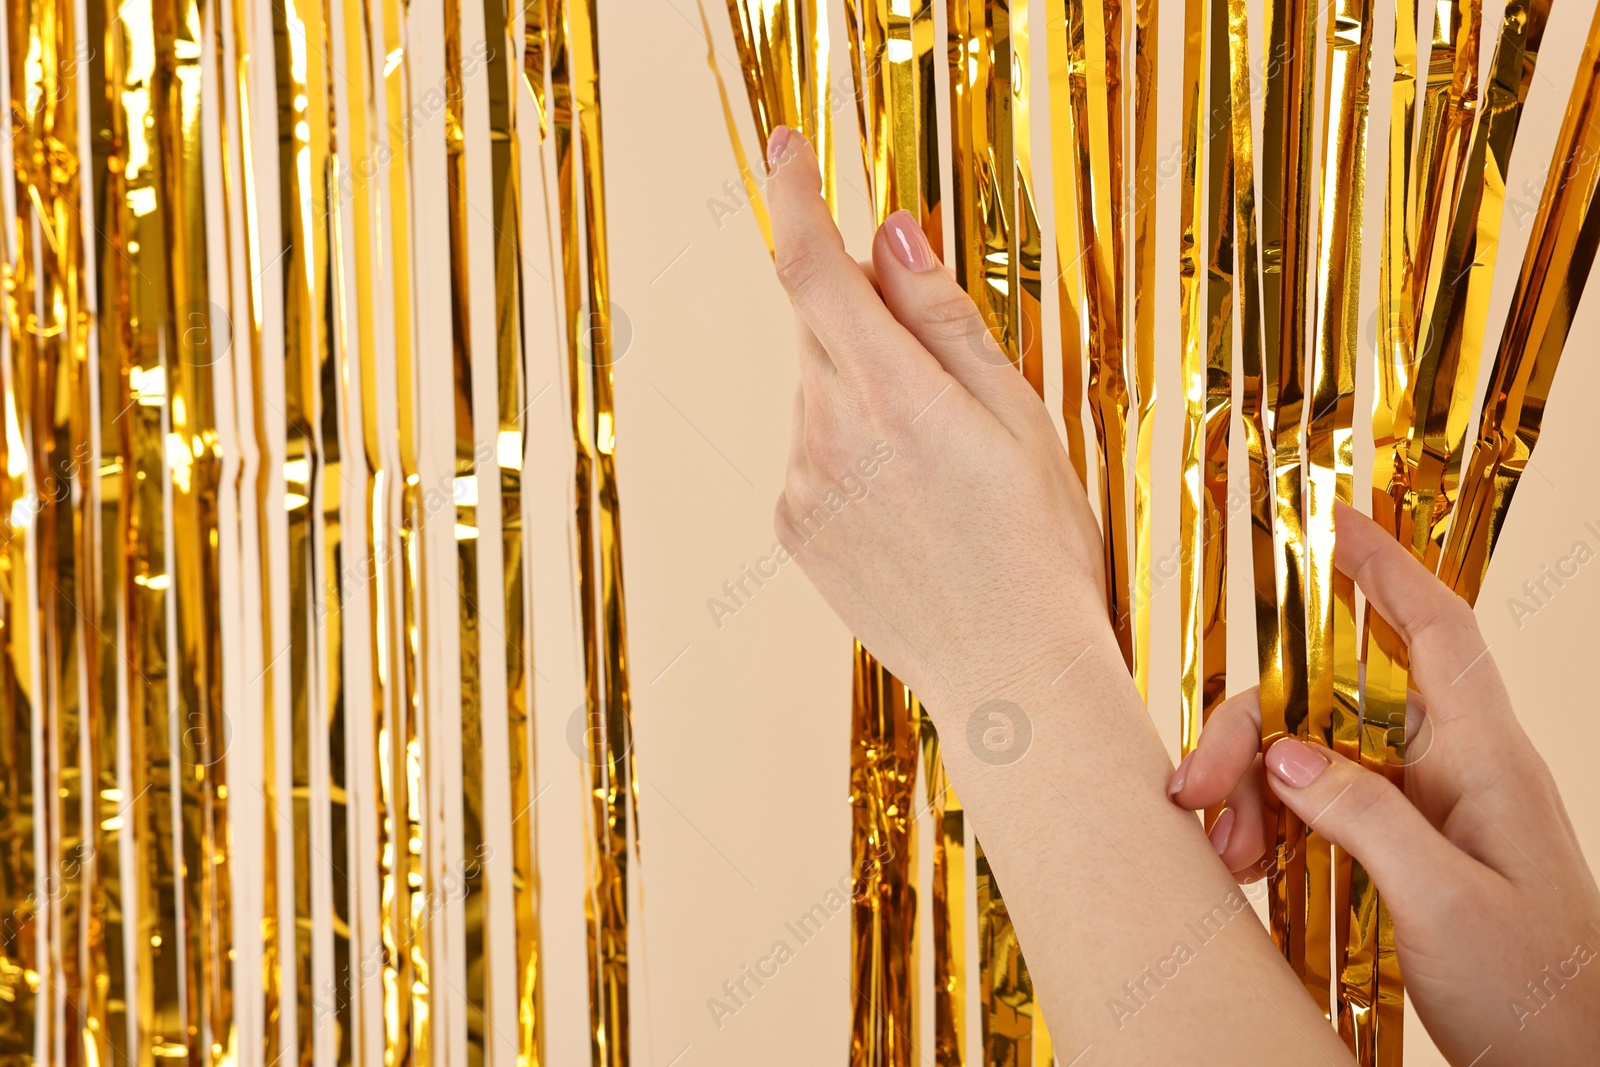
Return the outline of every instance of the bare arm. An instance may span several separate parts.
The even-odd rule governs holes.
[[[815,158],[802,137],[778,130],[768,151],[775,173],[769,184],[779,275],[795,307],[801,385],[789,471],[774,523],[787,549],[868,649],[924,698],[938,726],[951,779],[1003,889],[1063,1064],[1347,1064],[1350,1058],[1278,954],[1194,818],[1169,803],[1166,787],[1172,769],[1118,652],[1106,613],[1098,527],[1043,405],[997,349],[965,294],[935,262],[908,216],[891,217],[877,235],[872,256],[881,294],[848,255],[821,197]],[[864,477],[871,480],[865,496],[846,492]],[[848,507],[826,507],[848,494]]]

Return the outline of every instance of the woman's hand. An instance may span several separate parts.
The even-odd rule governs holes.
[[[777,503],[775,525],[782,543],[868,650],[937,709],[994,698],[1042,673],[1047,683],[1093,643],[1112,640],[1104,599],[1098,527],[1044,405],[999,349],[965,293],[937,261],[911,215],[896,212],[878,231],[871,251],[877,285],[849,255],[823,199],[815,155],[803,136],[779,127],[769,144],[770,202],[778,274],[794,305],[801,376],[785,490]]]
[[[1546,766],[1519,725],[1472,611],[1377,525],[1348,507],[1337,510],[1336,563],[1407,643],[1416,687],[1408,711],[1409,742],[1404,795],[1383,777],[1321,747],[1286,739],[1259,755],[1260,711],[1257,692],[1242,693],[1221,704],[1204,727],[1198,747],[1173,774],[1170,792],[1182,807],[1196,809],[1227,802],[1211,829],[1212,842],[1235,875],[1256,871],[1271,839],[1266,787],[1297,815],[1364,864],[1390,910],[1407,992],[1437,1045],[1454,1065],[1594,1063],[1600,1056],[1600,894]]]

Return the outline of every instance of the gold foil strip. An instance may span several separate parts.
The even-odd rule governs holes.
[[[409,8],[399,0],[382,0],[384,69],[381,76],[390,158],[382,191],[387,208],[382,239],[397,269],[388,272],[396,409],[396,449],[389,462],[398,464],[398,477],[386,480],[385,516],[399,519],[385,540],[399,552],[380,573],[379,587],[387,623],[383,644],[393,665],[393,698],[388,702],[378,750],[379,811],[382,821],[380,891],[383,954],[382,985],[385,1067],[424,1067],[433,1062],[433,961],[426,929],[429,905],[426,891],[423,739],[427,714],[422,676],[430,630],[422,624],[426,613],[423,522],[425,511],[419,466],[420,368],[412,284],[413,254],[410,153],[404,149],[413,132],[410,66],[405,60],[409,44]]]
[[[621,560],[621,530],[615,466],[615,431],[611,365],[613,361],[602,154],[598,43],[593,0],[557,0],[550,9],[551,107],[560,186],[565,330],[576,453],[575,489],[587,707],[593,844],[590,888],[586,900],[590,957],[590,1002],[593,1062],[606,1067],[622,1067],[629,1062],[627,877],[630,810],[634,821],[632,836],[637,850],[637,780],[634,767]]]
[[[1481,342],[1465,355],[1471,367],[1462,364],[1461,345],[1442,341],[1436,317],[1442,294],[1447,299],[1471,261],[1456,264],[1457,275],[1446,276],[1452,249],[1459,254],[1465,237],[1461,223],[1469,227],[1475,222],[1484,173],[1481,165],[1473,167],[1467,158],[1472,146],[1468,139],[1477,111],[1481,3],[1477,0],[1442,5],[1436,14],[1417,156],[1417,195],[1412,205],[1414,233],[1410,286],[1410,325],[1416,372],[1406,404],[1408,434],[1406,491],[1402,529],[1409,530],[1414,552],[1432,564],[1437,554],[1426,549],[1442,484],[1442,470],[1430,470],[1428,441],[1442,437],[1445,428],[1428,425],[1449,420],[1451,406],[1459,406],[1458,443],[1465,430],[1467,407],[1476,384],[1477,359]],[[1498,213],[1488,225],[1497,232]]]
[[[1026,339],[1034,350],[1024,351],[1019,260],[1013,228],[1022,224],[1017,208],[1016,129],[1013,120],[1013,24],[1009,10],[977,0],[956,0],[948,6],[952,180],[950,196],[954,235],[954,268],[956,277],[978,308],[978,312],[1008,357],[1021,366],[1033,382],[1041,372],[1035,338]]]
[[[1600,182],[1600,47],[1600,15],[1597,11],[1588,35],[1545,186],[1498,348],[1478,431],[1438,573],[1470,602],[1475,600],[1517,484],[1538,441],[1544,407],[1600,238],[1600,214],[1595,201]]]
[[[936,1067],[960,1067],[965,1063],[967,1026],[966,1016],[965,871],[966,838],[963,809],[952,788],[942,764],[939,740],[928,711],[917,702],[920,712],[920,737],[927,808],[932,817],[931,936],[933,957],[934,1047],[931,1054]]]
[[[1466,136],[1476,109],[1482,0],[1443,0],[1435,9],[1413,175],[1418,187],[1409,205],[1413,245],[1409,285],[1414,314],[1410,321],[1414,346],[1439,284],[1438,263],[1443,247],[1440,240],[1450,226],[1467,147]],[[1427,359],[1426,350],[1418,349],[1418,356]],[[1418,388],[1427,375],[1419,374]]]
[[[28,570],[29,526],[11,521],[19,506],[30,507],[27,475],[30,465],[19,419],[16,374],[25,331],[34,327],[35,311],[17,296],[27,292],[17,276],[29,263],[13,245],[23,231],[13,224],[15,179],[0,194],[6,216],[0,243],[4,266],[6,330],[0,336],[0,385],[4,406],[3,462],[0,466],[0,514],[8,525],[0,563],[0,740],[5,772],[0,787],[0,894],[6,922],[0,924],[0,1055],[8,1063],[32,1063],[35,1051],[42,961],[37,957],[39,939],[35,829],[41,817],[34,763],[32,662]],[[16,70],[16,47],[27,48],[27,26],[20,7],[6,11],[7,72]],[[8,107],[17,99],[15,82],[6,85]],[[0,162],[12,164],[7,145],[0,145]]]
[[[993,1065],[1051,1063],[1050,1057],[1040,1056],[1035,1048],[1035,996],[1014,927],[1010,921],[996,881],[980,844],[975,842],[976,858],[976,888],[979,920],[978,943],[981,970],[987,977],[979,991],[984,1020],[982,1045],[985,1063]]]
[[[16,4],[9,12],[7,70],[12,140],[10,204],[14,205],[16,260],[7,260],[8,319],[12,344],[6,376],[8,471],[14,490],[6,515],[11,537],[32,549],[32,582],[39,596],[33,622],[8,613],[4,623],[18,631],[30,677],[18,687],[32,693],[14,702],[16,727],[31,719],[12,756],[32,761],[37,751],[45,802],[19,815],[44,851],[31,857],[38,881],[22,896],[20,881],[8,895],[6,925],[33,934],[34,915],[41,916],[48,947],[31,975],[12,970],[13,946],[0,943],[0,990],[17,993],[40,1014],[20,1024],[17,1035],[37,1035],[49,1059],[75,1065],[98,1053],[104,1036],[104,1004],[90,992],[104,948],[85,923],[93,889],[92,830],[85,826],[86,775],[94,774],[92,747],[82,744],[82,728],[96,724],[96,693],[80,691],[80,668],[90,670],[94,646],[85,631],[95,595],[81,551],[92,506],[88,389],[89,310],[79,157],[80,82],[88,76],[75,10]],[[32,763],[17,776],[26,784],[34,783]],[[23,559],[21,575],[26,592],[28,562]],[[32,1047],[18,1051],[31,1062]]]
[[[1372,516],[1392,534],[1399,536],[1408,480],[1404,446],[1409,429],[1411,393],[1415,380],[1415,332],[1411,295],[1417,194],[1414,154],[1417,66],[1417,8],[1414,0],[1396,0],[1385,200],[1374,341]],[[1339,976],[1337,1025],[1347,1045],[1370,1063],[1377,1050],[1378,1006],[1383,997],[1403,995],[1391,950],[1385,958],[1380,934],[1387,911],[1360,865],[1349,862],[1339,873],[1350,903],[1346,917],[1346,959]],[[1406,652],[1395,630],[1368,605],[1363,633],[1362,717],[1358,755],[1363,765],[1398,779],[1402,776],[1406,701]],[[1391,1027],[1383,1028],[1391,1049],[1400,1035]]]
[[[1191,0],[1185,6],[1185,45],[1183,62],[1184,124],[1179,227],[1180,325],[1183,341],[1181,360],[1185,407],[1180,504],[1180,624],[1183,709],[1181,747],[1185,755],[1194,749],[1204,720],[1226,692],[1226,547],[1229,435],[1232,412],[1234,233],[1234,157],[1231,57],[1227,0]]]
[[[133,476],[123,484],[129,496],[126,541],[129,556],[125,635],[130,755],[128,816],[133,822],[135,897],[133,934],[137,988],[134,1055],[147,1064],[151,1056],[185,1056],[198,1063],[198,1020],[182,995],[188,945],[181,938],[183,823],[174,819],[174,791],[185,787],[169,739],[174,736],[169,668],[176,651],[168,643],[170,533],[168,439],[172,411],[169,386],[178,354],[172,235],[176,226],[172,148],[178,146],[184,87],[174,76],[176,66],[161,63],[160,41],[172,41],[171,11],[136,0],[108,16],[107,80],[112,99],[112,141],[126,146],[116,201],[105,204],[118,257],[104,257],[109,295],[101,306],[117,308],[118,331],[101,331],[102,359],[109,339],[116,336],[115,358],[126,383],[127,405],[121,416],[126,463]]]
[[[1088,369],[1085,391],[1096,436],[1108,606],[1126,663],[1134,670],[1135,630],[1135,567],[1132,558],[1128,441],[1131,398],[1124,365],[1123,136],[1121,81],[1122,22],[1120,0],[1049,0],[1047,29],[1063,38],[1067,75],[1053,85],[1051,108],[1057,139],[1070,135],[1077,148],[1077,163],[1070,169],[1076,183],[1077,234]],[[1064,377],[1070,383],[1076,376],[1069,371]]]
[[[467,174],[461,0],[445,0],[443,5],[445,76],[443,127],[448,195],[447,210],[450,256],[454,450],[453,459],[454,536],[459,655],[459,716],[462,791],[461,864],[461,899],[464,922],[464,990],[451,990],[464,999],[465,1050],[469,1064],[485,1064],[487,1053],[487,978],[492,947],[486,936],[489,902],[481,858],[487,845],[484,768],[484,716],[482,683],[479,540],[478,506],[488,478],[478,470],[473,373],[475,351],[471,329],[471,287],[467,230]]]
[[[910,1067],[916,1060],[914,943],[916,910],[914,799],[922,711],[907,689],[855,643],[850,794],[852,814],[852,936],[851,957],[852,1013],[850,1063],[853,1067]]]
[[[539,884],[532,806],[537,795],[533,759],[532,654],[524,544],[522,473],[526,456],[527,426],[526,344],[523,316],[521,161],[515,57],[518,12],[502,0],[483,0],[484,24],[490,41],[486,69],[488,83],[495,267],[496,374],[498,409],[495,464],[501,503],[502,559],[512,849],[511,878],[517,1006],[516,1038],[518,1067],[536,1067],[544,1061],[544,1023],[538,902]]]
[[[7,7],[7,99],[12,145],[6,173],[6,306],[9,343],[3,368],[8,552],[5,618],[7,655],[4,736],[8,749],[6,815],[14,835],[6,843],[5,917],[1,963],[7,1030],[0,1046],[15,1063],[32,1063],[38,1046],[56,1052],[53,1029],[60,993],[59,957],[50,939],[52,922],[59,919],[52,892],[39,893],[40,883],[57,884],[50,830],[59,817],[58,778],[49,764],[55,744],[47,701],[40,692],[42,639],[29,588],[50,578],[49,572],[38,573],[40,550],[35,521],[44,504],[39,483],[39,451],[49,437],[35,433],[38,406],[33,399],[43,350],[57,349],[69,327],[58,297],[60,234],[52,211],[55,190],[48,168],[59,107],[71,112],[72,100],[61,101],[54,75],[61,30],[48,11],[33,12],[28,4]],[[42,932],[48,948],[40,955],[37,942]],[[48,61],[50,76],[39,69]]]
[[[343,921],[349,930],[347,958],[336,961],[337,993],[352,1005],[335,1040],[339,1062],[361,1062],[383,1049],[382,1034],[370,1031],[364,1010],[365,988],[381,963],[382,939],[373,937],[372,914],[380,909],[362,893],[361,867],[367,856],[361,839],[385,840],[381,817],[367,816],[359,788],[365,745],[370,743],[374,785],[382,772],[378,765],[388,678],[383,647],[385,615],[376,567],[392,557],[382,522],[381,479],[389,475],[378,429],[377,276],[380,254],[375,244],[378,219],[368,167],[376,160],[371,27],[358,0],[341,0],[331,21],[343,84],[335,83],[335,106],[346,160],[339,166],[339,210],[329,221],[335,224],[337,297],[341,313],[339,409],[348,450],[343,459],[344,478],[353,491],[347,505],[360,520],[344,528],[337,581],[366,589],[365,612],[355,611],[361,600],[344,603],[338,619],[353,654],[368,657],[366,677],[349,676],[349,704],[340,731],[330,727],[330,752],[345,750],[343,759],[333,759],[333,850],[349,858],[349,874],[334,885],[335,923]]]
[[[1265,385],[1263,350],[1262,266],[1258,241],[1248,18],[1246,0],[1228,0],[1228,35],[1231,118],[1232,184],[1236,290],[1238,295],[1238,331],[1240,338],[1240,422],[1245,434],[1251,525],[1251,561],[1258,671],[1262,686],[1281,685],[1281,663],[1278,636],[1280,618],[1277,597],[1274,536],[1275,510],[1264,407]]]
[[[1269,0],[1265,10],[1266,82],[1263,117],[1261,248],[1264,330],[1267,343],[1263,393],[1272,458],[1276,592],[1279,613],[1277,669],[1263,676],[1261,690],[1263,746],[1285,735],[1309,736],[1306,689],[1306,548],[1303,526],[1303,491],[1306,341],[1303,311],[1308,292],[1313,67],[1316,51],[1314,10],[1302,0]],[[1312,913],[1328,913],[1324,883],[1327,870],[1307,870],[1309,853],[1326,854],[1326,846],[1307,841],[1304,827],[1280,804],[1277,836],[1280,860],[1268,877],[1269,928],[1291,966],[1302,976],[1308,973],[1307,955],[1326,954],[1327,936],[1318,941],[1306,928]],[[1309,974],[1323,976],[1321,999],[1326,1003],[1327,964],[1312,961]],[[1317,998],[1317,978],[1309,977],[1308,988]]]
[[[331,187],[337,168],[325,12],[289,1],[273,10],[279,141],[279,212],[283,253],[278,261],[284,304],[284,410],[267,415],[275,430],[282,418],[282,505],[288,520],[288,709],[289,745],[287,775],[290,794],[286,813],[281,797],[272,802],[290,825],[294,896],[280,920],[293,916],[294,1048],[284,1052],[306,1067],[315,1059],[319,1024],[330,1017],[340,1034],[349,1032],[352,1005],[348,992],[348,926],[331,931],[335,974],[320,974],[316,966],[317,918],[313,911],[312,880],[345,880],[344,866],[333,863],[312,814],[321,788],[311,778],[342,710],[340,594],[338,556],[342,466],[337,431],[335,281],[329,231],[340,205]]]
[[[238,199],[238,212],[225,211],[230,247],[236,230],[240,245],[239,268],[250,277],[233,281],[231,289],[242,296],[230,324],[245,342],[242,351],[230,341],[241,454],[238,474],[241,564],[249,578],[240,591],[241,622],[247,638],[240,669],[250,677],[244,687],[245,705],[239,709],[247,719],[261,724],[260,778],[256,784],[262,798],[260,833],[261,881],[259,1000],[261,1015],[260,1051],[265,1063],[281,1058],[281,930],[278,896],[278,813],[276,711],[283,686],[274,638],[272,533],[282,521],[283,509],[269,465],[273,449],[263,386],[265,374],[262,352],[264,262],[252,133],[256,120],[251,104],[255,56],[254,35],[242,0],[234,0],[226,9],[219,5],[219,65],[225,51],[231,62],[231,107],[224,118],[224,203]],[[229,70],[223,69],[221,79],[227,86]]]
[[[226,774],[227,726],[222,709],[220,522],[218,511],[222,469],[214,374],[227,338],[226,314],[213,299],[208,274],[205,129],[217,100],[203,94],[203,11],[195,0],[178,0],[169,15],[157,14],[157,50],[170,56],[176,83],[166,94],[170,163],[165,176],[173,226],[169,265],[174,359],[167,360],[171,396],[165,449],[170,476],[172,599],[178,644],[174,676],[179,740],[176,771],[182,779],[184,915],[187,938],[185,991],[191,1007],[190,1063],[221,1064],[234,1046],[232,970],[227,951],[232,942],[232,886],[224,840],[228,806]]]
[[[1133,676],[1140,693],[1148,700],[1151,621],[1151,541],[1153,510],[1151,459],[1155,426],[1156,388],[1155,320],[1156,312],[1156,236],[1158,40],[1158,0],[1137,0],[1135,7],[1131,146],[1134,158],[1127,174],[1133,205],[1132,261],[1128,269],[1133,288],[1132,396],[1130,404],[1135,416],[1136,439],[1133,454],[1134,531],[1131,556],[1133,621]]]
[[[89,909],[89,965],[94,978],[84,992],[92,1055],[99,1064],[122,1067],[131,1062],[127,961],[130,926],[124,915],[123,869],[126,813],[124,782],[127,769],[120,748],[130,726],[119,684],[129,664],[116,638],[126,613],[129,582],[124,544],[130,518],[128,506],[131,471],[121,415],[130,403],[127,374],[118,354],[126,350],[118,316],[107,312],[121,307],[107,281],[118,273],[109,260],[125,255],[106,233],[116,232],[122,215],[112,207],[125,196],[122,169],[110,166],[115,143],[104,135],[91,137],[91,210],[97,219],[91,251],[95,334],[86,375],[92,424],[85,439],[89,444],[84,492],[93,504],[84,518],[83,555],[91,586],[87,619],[94,636],[86,648],[85,662],[90,694],[89,760],[93,768],[90,827],[92,887],[85,888]],[[88,4],[85,42],[100,42],[98,61],[86,64],[88,127],[97,134],[110,131],[117,108],[107,90],[113,79],[114,52],[107,34],[105,5]],[[0,513],[10,514],[2,498]]]
[[[1409,430],[1409,407],[1415,367],[1410,288],[1413,243],[1412,218],[1416,81],[1416,8],[1414,0],[1397,0],[1384,218],[1374,342],[1375,364],[1372,430],[1374,447],[1372,516],[1392,534],[1399,534],[1409,467],[1405,462],[1405,443]],[[1365,615],[1365,673],[1362,691],[1364,720],[1403,724],[1405,700],[1404,650],[1396,633],[1370,607]]]
[[[1327,105],[1320,170],[1322,182],[1314,289],[1315,343],[1311,374],[1311,409],[1306,436],[1307,658],[1308,735],[1354,759],[1359,753],[1360,702],[1358,689],[1353,583],[1334,568],[1334,505],[1351,502],[1353,489],[1353,418],[1366,161],[1371,49],[1371,5],[1369,0],[1340,0],[1329,14],[1325,87]],[[1375,946],[1348,922],[1351,860],[1311,834],[1308,838],[1308,899],[1306,983],[1330,1017],[1343,1013],[1350,986],[1345,950],[1358,957]],[[1328,1008],[1329,982],[1340,979],[1334,1007]],[[1330,918],[1333,925],[1331,959],[1328,952]],[[1330,916],[1329,877],[1335,882]]]
[[[1084,332],[1084,286],[1077,192],[1081,181],[1078,175],[1078,138],[1071,106],[1074,63],[1081,64],[1081,31],[1075,46],[1070,43],[1070,32],[1064,23],[1052,30],[1065,15],[1055,4],[1049,3],[1042,9],[1047,23],[1046,36],[1051,132],[1050,143],[1055,211],[1055,229],[1062,380],[1061,411],[1069,458],[1081,484],[1087,485],[1087,462],[1082,415],[1087,347]]]

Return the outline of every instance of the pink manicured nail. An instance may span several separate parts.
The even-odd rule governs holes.
[[[787,126],[779,125],[772,130],[767,147],[767,161],[769,165],[769,170],[776,170],[787,144],[791,132]]]
[[[884,225],[888,232],[891,246],[896,256],[906,267],[915,272],[924,272],[936,265],[931,248],[924,234],[912,216],[907,211],[899,210],[890,215]]]
[[[1194,753],[1192,752],[1182,758],[1169,782],[1168,791],[1169,796],[1176,796],[1183,788],[1186,783],[1187,773]]]
[[[1273,745],[1266,754],[1265,761],[1269,771],[1292,788],[1306,788],[1329,767],[1329,761],[1312,746],[1291,738],[1284,738]]]
[[[1235,821],[1235,811],[1230,808],[1225,808],[1218,817],[1208,835],[1214,849],[1219,856],[1226,850]]]

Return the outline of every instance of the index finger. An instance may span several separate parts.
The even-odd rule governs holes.
[[[873,284],[847,250],[821,192],[821,176],[813,150],[803,135],[781,126],[774,129],[767,151],[771,175],[767,187],[778,277],[800,318],[820,341],[843,377],[856,380],[887,371],[903,372],[923,362],[931,370],[938,366],[920,347],[887,309]]]
[[[1509,716],[1509,700],[1471,607],[1427,570],[1415,556],[1378,525],[1346,504],[1335,508],[1336,533],[1335,562],[1337,569],[1351,577],[1375,609],[1392,625],[1408,647],[1416,686],[1441,725],[1469,696],[1474,707],[1490,704]]]

